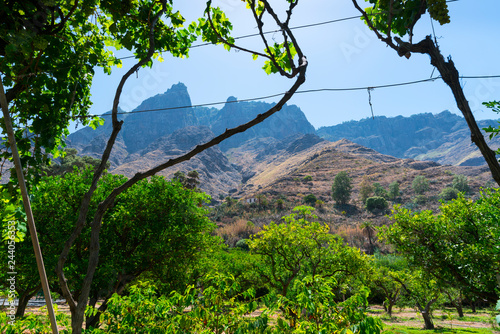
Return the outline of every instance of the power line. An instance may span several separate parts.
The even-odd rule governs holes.
[[[441,78],[441,76],[431,78],[404,82],[371,86],[354,87],[334,88],[323,88],[304,90],[299,90],[294,94],[305,94],[319,92],[342,92],[349,91],[370,90],[395,87],[411,85],[428,82],[432,82]],[[127,112],[119,112],[116,114],[130,114],[160,111],[165,111],[191,108],[212,106],[233,103],[254,101],[263,100],[284,95],[286,92],[269,95],[244,99],[235,100],[219,102],[212,102],[193,105],[189,105],[181,106],[150,109],[138,110]],[[477,79],[500,78],[500,75],[485,75],[481,76],[460,76],[460,79]],[[103,114],[101,115],[90,115],[85,117],[108,116],[112,114]]]

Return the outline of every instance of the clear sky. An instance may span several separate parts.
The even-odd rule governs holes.
[[[295,34],[309,62],[306,82],[300,90],[332,88],[367,87],[425,79],[431,77],[433,70],[427,55],[414,54],[410,59],[402,58],[380,41],[375,36],[359,18],[340,22],[295,30]],[[152,69],[141,69],[137,76],[131,77],[126,85],[120,107],[129,112],[147,98],[164,92],[175,83],[183,82],[188,88],[193,104],[224,101],[230,96],[244,99],[285,92],[294,82],[276,74],[268,77],[261,68],[264,62],[260,59],[253,61],[251,55],[236,51],[226,52],[221,45],[192,48],[188,59],[176,59],[164,54],[164,63],[155,63]],[[500,75],[500,22],[498,15],[500,8],[500,0],[461,0],[449,3],[451,23],[442,27],[434,21],[435,33],[444,56],[451,55],[460,74],[466,76],[489,75]],[[445,110],[460,114],[449,89],[441,80],[394,88],[375,89],[371,93],[374,115],[391,117],[399,115],[407,116],[425,112],[438,113]],[[351,92],[321,92],[295,95],[289,103],[298,105],[315,128],[371,117],[367,90]],[[358,15],[350,0],[301,0],[294,12],[290,26],[297,26],[345,18]],[[496,114],[490,112],[481,105],[482,101],[500,100],[500,78],[490,79],[464,79],[462,85],[477,119],[499,118]],[[121,76],[134,63],[133,59],[123,60],[123,68],[115,70],[109,77],[97,69],[92,90],[94,104],[90,112],[97,114],[110,110],[116,86]],[[214,5],[219,5],[234,24],[233,37],[255,33],[257,29],[242,0],[214,0]],[[178,1],[173,3],[189,22],[202,15],[206,0]],[[415,29],[414,42],[432,33],[430,18],[426,16],[421,18]],[[262,51],[264,47],[258,38],[249,38],[239,41],[243,45]],[[369,4],[358,0],[363,8]],[[275,26],[264,26],[268,30],[274,30]],[[271,3],[284,3],[284,0],[275,0]],[[266,101],[271,102],[279,100],[275,98]]]

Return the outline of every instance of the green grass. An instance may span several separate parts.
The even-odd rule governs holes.
[[[382,333],[387,334],[429,334],[433,333],[458,334],[490,334],[494,333],[492,329],[486,328],[452,328],[454,329],[441,327],[433,330],[423,330],[420,328],[410,327],[399,325],[391,325],[389,326],[385,325]]]

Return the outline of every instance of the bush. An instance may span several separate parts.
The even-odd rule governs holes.
[[[426,196],[422,195],[418,195],[413,199],[413,203],[419,205],[425,205],[423,204],[427,203],[428,199]]]
[[[308,205],[312,206],[316,204],[317,200],[316,196],[314,194],[310,194],[305,196],[304,195],[303,202],[304,204],[308,204]]]
[[[235,245],[236,248],[239,248],[246,251],[249,250],[249,247],[246,240],[248,239],[241,239],[237,241]]]
[[[452,187],[458,191],[467,194],[470,190],[470,188],[468,182],[468,178],[464,175],[455,175],[455,176],[452,182]]]
[[[412,183],[412,187],[415,192],[416,193],[420,195],[421,195],[427,191],[429,190],[429,180],[423,176],[421,175],[420,175],[416,177],[415,178]]]
[[[376,196],[372,197],[369,197],[366,201],[366,206],[367,210],[371,212],[377,209],[381,210],[385,210],[388,206],[387,200],[383,197]]]
[[[443,189],[439,195],[439,198],[445,201],[456,199],[458,196],[459,191],[455,188],[449,187],[447,187]]]
[[[305,182],[313,181],[311,180],[313,179],[311,175],[309,175],[305,176],[302,180]]]
[[[378,182],[373,184],[374,194],[375,196],[373,197],[382,197],[387,199],[389,198],[387,190],[382,187],[380,183],[379,184]]]

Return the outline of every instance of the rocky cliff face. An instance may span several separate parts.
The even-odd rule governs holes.
[[[184,84],[180,83],[173,86],[166,92],[147,99],[131,113],[120,115],[124,122],[110,157],[111,172],[131,176],[139,171],[144,171],[185,153],[197,145],[205,142],[231,128],[246,122],[271,108],[272,104],[261,102],[235,102],[236,98],[230,97],[222,109],[198,107],[192,108],[190,97]],[[260,140],[275,142],[291,135],[313,134],[315,130],[298,107],[285,105],[281,110],[257,126],[233,137],[193,158],[188,161],[160,174],[170,177],[178,170],[184,171],[197,170],[200,174],[202,189],[214,195],[236,189],[245,176],[241,172],[244,167],[231,164],[224,154],[230,149],[245,145],[249,147]],[[70,135],[67,141],[69,147],[77,148],[81,154],[100,158],[111,131],[110,116],[104,116],[105,124],[95,130],[84,128]],[[295,146],[309,145],[306,142]],[[317,141],[323,140],[313,135]]]
[[[231,128],[246,122],[271,108],[272,104],[261,102],[233,102],[237,99],[231,96],[222,109],[198,107],[191,108],[191,101],[186,87],[182,82],[174,85],[163,94],[157,95],[146,100],[130,114],[120,115],[125,120],[118,140],[129,155],[143,149],[158,139],[188,126],[208,126],[215,135],[223,133],[227,128]],[[296,133],[314,133],[315,129],[307,120],[305,116],[298,107],[285,105],[282,110],[260,124],[241,134],[236,135],[219,146],[223,151],[240,145],[250,139],[267,137],[281,139]],[[106,123],[95,131],[89,128],[82,129],[68,136],[68,145],[79,149],[89,155],[102,154],[103,144],[100,137],[105,138],[112,132],[109,117],[104,117]],[[123,157],[116,157],[115,161],[120,161]]]
[[[414,115],[410,117],[399,116],[394,118],[378,117],[343,123],[339,125],[317,129],[317,134],[321,137],[331,141],[336,141],[344,138],[356,143],[373,149],[381,153],[400,158],[412,158],[422,160],[430,160],[445,164],[469,166],[481,165],[485,163],[478,150],[470,141],[470,133],[464,118],[447,111],[434,115],[429,113]],[[497,121],[479,121],[480,128],[497,125]],[[495,140],[491,143],[493,148],[497,148],[500,142]]]

